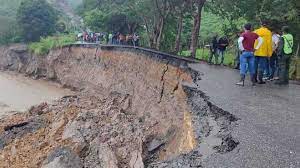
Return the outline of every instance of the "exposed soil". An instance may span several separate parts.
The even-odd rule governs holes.
[[[0,49],[0,69],[16,71],[37,78],[42,78],[55,81],[66,87],[71,88],[75,91],[74,95],[67,96],[51,104],[43,104],[31,108],[26,114],[17,114],[1,119],[0,130],[0,167],[109,167],[128,167],[132,168],[149,167],[201,167],[201,160],[216,152],[222,153],[232,151],[238,144],[229,134],[235,125],[236,117],[212,104],[207,96],[195,86],[194,82],[200,79],[200,75],[187,67],[188,61],[164,54],[133,48],[106,46],[72,46],[54,50],[46,56],[35,56],[28,53],[25,46],[12,46]]]

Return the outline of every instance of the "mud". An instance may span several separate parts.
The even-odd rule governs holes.
[[[28,110],[31,106],[45,102],[50,102],[53,100],[58,99],[66,95],[73,94],[70,90],[62,88],[56,84],[52,82],[48,82],[41,80],[35,80],[27,78],[20,74],[14,73],[0,72],[0,112],[0,118],[5,115],[10,114],[12,111],[21,112]]]
[[[134,168],[145,167],[201,167],[201,160],[216,152],[222,153],[232,151],[239,143],[230,136],[231,131],[235,125],[236,117],[212,104],[207,96],[195,87],[195,82],[201,79],[199,74],[190,69],[187,65],[192,60],[184,60],[174,56],[139,48],[135,48],[111,46],[96,46],[74,45],[51,51],[47,56],[35,56],[27,52],[25,46],[13,46],[0,49],[0,68],[4,70],[17,71],[36,78],[42,78],[58,82],[62,86],[70,88],[77,92],[74,96],[67,96],[51,104],[42,104],[31,109],[26,114],[16,114],[3,119],[0,125],[0,135],[3,147],[0,151],[0,167],[67,167],[75,163],[84,167],[130,167]]]

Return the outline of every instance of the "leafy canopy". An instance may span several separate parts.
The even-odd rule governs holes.
[[[53,34],[55,31],[56,22],[58,18],[57,14],[53,7],[45,0],[23,0],[17,12],[17,21],[22,31],[22,35],[25,41],[37,41],[41,38],[39,37],[44,37]]]

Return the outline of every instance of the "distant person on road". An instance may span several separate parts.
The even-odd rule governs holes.
[[[114,32],[113,35],[112,39],[112,43],[113,45],[117,45],[118,43],[118,33]]]
[[[108,35],[108,44],[113,44],[113,35],[114,34],[110,33]]]
[[[261,28],[258,29],[254,31],[255,33],[263,39],[263,43],[259,49],[255,51],[254,56],[255,54],[255,79],[256,83],[258,80],[258,84],[265,84],[265,81],[263,81],[263,75],[265,71],[269,71],[267,70],[268,66],[268,60],[272,55],[273,52],[272,47],[272,32],[265,26],[267,26],[266,22],[262,21],[261,24]],[[258,42],[257,43],[256,41],[255,46],[257,46]]]
[[[290,61],[292,56],[293,50],[294,41],[293,36],[290,32],[289,27],[285,26],[282,28],[282,32],[283,34],[280,38],[278,46],[278,53],[279,73],[279,82],[278,80],[275,84],[281,85],[285,85],[289,84],[289,71]]]
[[[210,64],[212,64],[212,58],[215,57],[215,64],[218,64],[218,35],[215,35],[212,40],[210,46],[210,56],[208,62]]]
[[[220,38],[218,42],[218,54],[221,58],[221,62],[220,63],[222,66],[224,63],[224,59],[226,48],[228,47],[229,43],[229,42],[226,36],[224,36]]]
[[[240,57],[242,53],[242,51],[240,51],[238,41],[237,39],[236,46],[236,54],[235,63],[235,67],[234,68],[239,70],[240,68]],[[242,34],[244,32],[240,32],[238,34],[237,32],[237,37],[239,40],[239,38]]]
[[[119,44],[121,45],[125,45],[126,43],[126,36],[121,33],[119,35]]]
[[[131,46],[135,45],[133,43],[133,35],[132,34],[128,34],[127,36],[126,34],[126,44]]]
[[[244,86],[245,79],[247,71],[247,66],[248,68],[250,73],[252,84],[253,85],[255,85],[254,74],[255,76],[255,62],[254,51],[259,49],[261,46],[264,40],[255,33],[251,32],[252,28],[252,25],[248,23],[244,27],[244,33],[242,33],[238,41],[239,47],[242,52],[242,54],[240,57],[240,70],[241,80],[235,85]],[[254,49],[254,46],[255,42],[257,39],[258,43]]]
[[[134,33],[133,38],[133,44],[136,48],[137,47],[139,46],[139,42],[140,38],[138,34]]]
[[[88,39],[88,34],[85,30],[83,33],[83,40],[85,43]]]
[[[82,44],[83,42],[83,33],[78,33],[77,38],[77,40],[81,42]]]

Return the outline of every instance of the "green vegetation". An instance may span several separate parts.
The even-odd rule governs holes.
[[[25,0],[27,1],[23,1],[18,9],[17,14],[17,21],[22,31],[22,37],[23,37],[25,41],[38,41],[41,37],[45,37],[54,33],[55,32],[55,28],[56,22],[58,18],[57,14],[53,7],[45,0]]]
[[[224,65],[231,67],[234,67],[236,55],[235,54],[235,50],[231,48],[230,48],[225,52],[224,61]],[[197,49],[196,55],[196,59],[202,60],[204,61],[208,61],[210,56],[210,50],[206,48],[202,49]],[[183,51],[177,54],[183,56],[185,57],[189,57],[191,55],[191,51]],[[219,57],[219,62],[221,61],[221,57]],[[214,58],[212,60],[214,63]]]
[[[82,4],[83,0],[66,0],[66,1],[70,6],[71,4],[71,7],[75,10],[76,9]]]
[[[0,45],[5,44],[14,43],[22,41],[24,41],[24,36],[23,38],[24,33],[22,33],[21,27],[18,23],[17,21],[18,17],[17,16],[17,12],[22,2],[28,3],[32,0],[0,0],[0,35]],[[75,27],[70,23],[70,19],[67,17],[65,13],[60,12],[56,10],[55,12],[58,16],[58,22],[52,25],[56,25],[55,26],[55,31],[59,33],[63,33],[75,31],[73,27]],[[45,0],[50,3],[51,6],[57,7],[57,3],[62,3],[66,5],[69,5],[74,8],[74,9],[78,7],[81,2],[82,4],[82,0]],[[43,17],[44,17],[45,12],[43,15],[44,8],[36,8],[37,9],[35,12],[40,14],[42,18]],[[27,25],[35,29],[34,25],[38,23],[43,23],[44,25],[44,19],[43,19],[31,25]],[[41,9],[42,13],[39,13],[40,11]],[[50,25],[51,28],[53,26],[51,25]]]
[[[68,45],[75,43],[75,35],[62,35],[60,36],[52,36],[45,38],[41,38],[40,42],[35,42],[30,44],[29,46],[29,50],[33,53],[37,55],[43,55],[48,54],[51,49],[56,48],[62,47]]]
[[[22,0],[0,0],[0,5],[1,3],[0,10],[0,16],[4,16],[14,18],[16,15],[17,10]]]
[[[0,0],[0,23],[0,45],[2,44],[6,44],[16,42],[20,40],[19,31],[16,21],[15,16],[16,16],[16,12],[21,2],[21,0]]]

